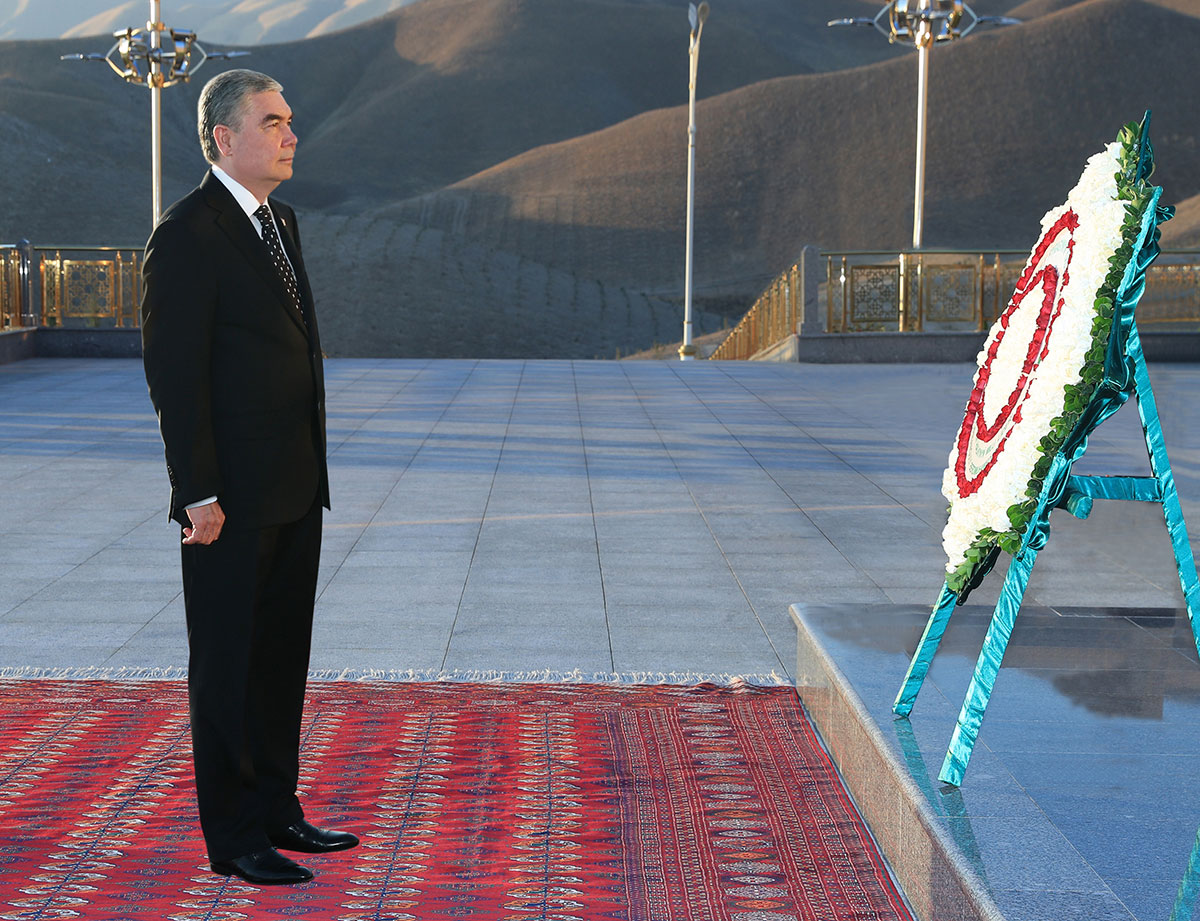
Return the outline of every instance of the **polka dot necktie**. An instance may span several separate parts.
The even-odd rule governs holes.
[[[300,296],[295,274],[283,250],[276,229],[273,217],[268,206],[263,204],[253,214],[261,223],[263,230],[263,240],[266,244],[273,263],[283,281],[294,308],[303,315]]]

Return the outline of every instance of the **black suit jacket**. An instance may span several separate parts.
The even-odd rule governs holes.
[[[281,241],[294,268],[305,312],[299,317],[259,235],[228,189],[209,171],[200,186],[166,211],[147,243],[143,267],[142,338],[146,377],[164,443],[171,488],[170,516],[187,525],[186,505],[216,495],[226,516],[226,527],[262,527],[296,521],[310,509],[315,497],[329,508],[322,359],[313,300],[303,264],[295,215],[288,206],[269,201],[282,226]]]

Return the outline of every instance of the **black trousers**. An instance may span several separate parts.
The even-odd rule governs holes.
[[[313,611],[320,553],[322,509],[318,500],[300,521],[261,529],[226,528],[212,545],[182,545],[183,579],[189,647],[189,701],[198,809],[210,861],[228,860],[270,846],[268,836],[304,817],[296,793],[299,765],[299,737],[310,651]]]

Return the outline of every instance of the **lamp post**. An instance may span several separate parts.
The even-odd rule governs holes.
[[[683,343],[679,350],[680,360],[694,360],[697,351],[693,343],[692,298],[694,204],[695,146],[695,101],[699,48],[702,29],[710,10],[709,4],[706,0],[697,6],[693,3],[689,4],[689,20],[691,28],[689,50],[689,109],[686,222],[684,314],[684,328]]]
[[[910,40],[918,52],[917,127],[914,201],[913,250],[922,247],[929,60],[930,50],[934,43],[951,41],[966,35],[980,23],[1003,25],[1019,24],[1022,20],[1001,16],[979,16],[962,0],[892,0],[883,6],[873,18],[855,17],[828,21],[827,26],[854,25],[872,25],[893,43],[899,40]]]
[[[129,28],[114,33],[116,41],[106,54],[82,53],[63,55],[60,60],[106,61],[115,73],[128,83],[146,86],[151,92],[151,154],[153,223],[157,223],[162,211],[162,125],[161,90],[189,79],[209,59],[233,58],[250,54],[244,51],[206,53],[191,31],[168,29],[161,20],[161,0],[150,0],[150,17],[144,29]],[[200,58],[193,64],[191,58],[194,51]],[[164,34],[168,39],[164,46]]]

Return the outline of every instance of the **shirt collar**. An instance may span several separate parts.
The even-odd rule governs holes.
[[[217,165],[211,165],[211,171],[220,180],[231,193],[239,205],[249,218],[254,219],[254,212],[259,208],[261,204],[252,193]]]

